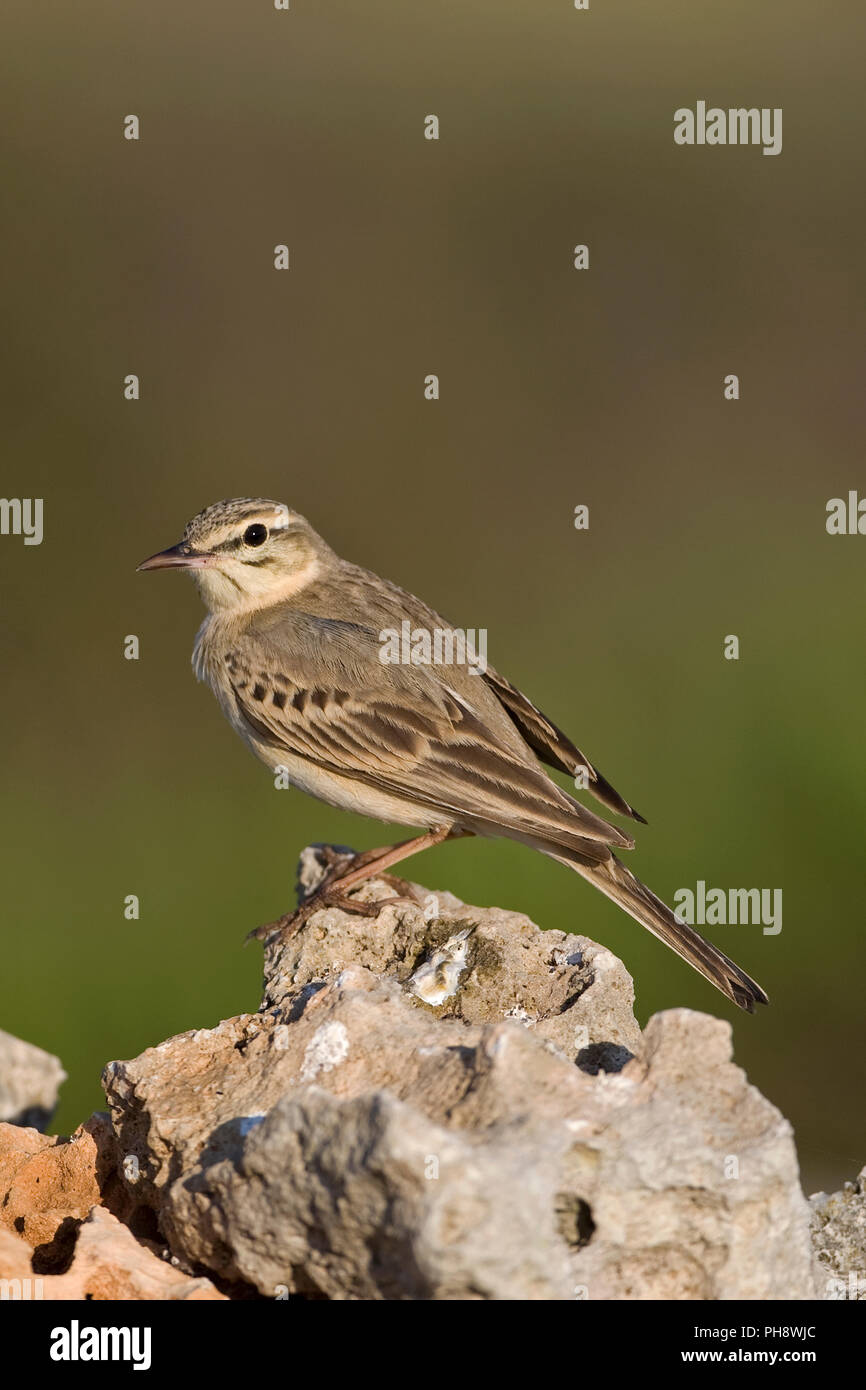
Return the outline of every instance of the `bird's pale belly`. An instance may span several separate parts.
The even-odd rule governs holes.
[[[353,779],[342,777],[312,765],[307,761],[248,738],[247,742],[259,758],[277,775],[277,769],[285,769],[284,775],[291,785],[332,806],[385,822],[433,830],[452,826],[453,820],[435,809],[417,805],[411,801],[368,786]]]
[[[359,781],[332,773],[290,753],[287,749],[273,746],[256,737],[239,713],[235,701],[210,670],[202,647],[197,643],[195,661],[196,675],[207,680],[231,725],[260,760],[277,776],[277,769],[285,769],[283,775],[291,785],[330,805],[385,822],[433,830],[452,826],[454,819],[441,811],[418,805],[407,799],[365,785]]]

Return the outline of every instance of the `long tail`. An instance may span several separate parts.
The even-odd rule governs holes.
[[[582,863],[556,854],[550,855],[580,874],[690,964],[735,1004],[750,1013],[754,1012],[755,1003],[768,1004],[769,1000],[762,988],[731,960],[690,926],[680,921],[666,904],[632,874],[613,854],[601,863]]]

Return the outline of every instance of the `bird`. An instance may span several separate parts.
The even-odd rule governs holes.
[[[680,918],[627,868],[615,852],[634,848],[634,836],[592,811],[555,781],[545,768],[568,774],[609,812],[646,825],[646,821],[561,730],[524,693],[484,661],[471,665],[456,643],[443,651],[452,661],[425,659],[426,644],[414,644],[406,661],[386,656],[386,633],[459,633],[412,593],[337,555],[306,519],[286,505],[266,498],[234,498],[209,505],[188,522],[178,543],[143,560],[138,571],[181,569],[193,576],[208,612],[194,642],[193,667],[197,678],[210,686],[230,724],[265,765],[285,769],[291,784],[334,806],[422,832],[399,844],[364,852],[331,873],[307,910],[330,902],[350,907],[349,891],[411,855],[448,839],[474,835],[518,841],[575,871],[678,954],[737,1006],[750,1013],[769,997],[748,974]],[[298,927],[305,915],[279,919]]]

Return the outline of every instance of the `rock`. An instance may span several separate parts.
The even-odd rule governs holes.
[[[262,1010],[173,1038],[129,1062],[112,1062],[103,1074],[117,1146],[117,1165],[132,1208],[150,1207],[175,1258],[187,1272],[207,1269],[227,1287],[273,1297],[291,1292],[336,1299],[813,1298],[807,1204],[801,1193],[790,1126],[732,1062],[730,1025],[685,1009],[654,1016],[642,1037],[632,1011],[632,983],[619,960],[586,938],[541,930],[520,914],[467,906],[454,897],[398,882],[401,898],[366,918],[331,908],[314,913],[296,936],[266,941]],[[394,879],[366,884],[356,895],[377,902],[395,891]],[[314,888],[322,856],[308,851],[300,875],[307,892]]]
[[[584,1176],[579,1190],[591,1209],[595,1232],[580,1259],[580,1274],[591,1298],[692,1299],[800,1299],[814,1297],[807,1209],[801,1190],[791,1126],[731,1061],[731,1025],[683,1008],[655,1015],[645,1029],[642,1063],[631,1063],[621,1077],[602,1079],[608,1089],[629,1085],[632,1093],[613,1102],[600,1140],[588,1143],[593,1158],[591,1174]]]
[[[810,1196],[811,1225],[816,1264],[815,1277],[818,1296],[824,1299],[866,1301],[866,1166],[854,1182],[847,1182],[842,1190],[829,1196],[822,1192]]]
[[[27,1242],[0,1230],[0,1280],[7,1281],[5,1297],[53,1300],[217,1300],[225,1298],[207,1278],[190,1278],[137,1242],[127,1227],[103,1207],[94,1206],[80,1227],[68,1271],[60,1274],[40,1276],[34,1273],[29,1257],[31,1252]]]
[[[280,1101],[250,1134],[237,1162],[224,1159],[208,1171],[198,1195],[206,1194],[210,1228],[201,1248],[213,1252],[218,1241],[233,1253],[228,1272],[273,1296],[285,1289],[337,1299],[555,1299],[569,1295],[569,1248],[560,1235],[551,1194],[556,1191],[564,1146],[559,1135],[542,1146],[540,1133],[496,1133],[480,1144],[472,1134],[436,1123],[385,1089],[344,1101],[313,1085],[302,1095]],[[173,1211],[194,1223],[196,1194]]]
[[[35,1130],[0,1123],[0,1227],[21,1236],[32,1250],[34,1270],[41,1273],[52,1272],[67,1265],[81,1224],[96,1203],[109,1209],[127,1223],[136,1235],[157,1237],[157,1228],[151,1211],[142,1211],[119,1176],[119,1158],[116,1141],[107,1113],[96,1113],[69,1138],[44,1135]]]
[[[35,1130],[0,1123],[0,1297],[60,1299],[139,1299],[222,1298],[207,1279],[190,1279],[155,1253],[165,1245],[142,1242],[102,1202],[116,1199],[116,1204],[135,1225],[136,1208],[126,1195],[117,1176],[118,1156],[107,1115],[95,1115],[68,1139],[44,1136]]]
[[[15,1300],[42,1300],[44,1296],[44,1278],[36,1275],[32,1267],[32,1252],[27,1242],[8,1230],[0,1227],[0,1302]]]
[[[3,1124],[0,1128],[0,1225],[24,1239],[34,1253],[36,1271],[41,1273],[63,1264],[71,1252],[78,1226],[101,1197],[97,1175],[97,1143],[87,1125],[83,1126],[68,1140],[43,1135],[34,1130]]]
[[[46,1128],[52,1117],[56,1107],[59,1088],[66,1076],[58,1059],[49,1053],[0,1030],[0,1121],[41,1130]]]
[[[413,884],[399,884],[419,900],[417,909],[395,906],[369,918],[331,909],[316,916],[317,926],[288,940],[276,936],[266,943],[264,1008],[297,1005],[300,993],[314,991],[351,963],[395,980],[424,1001],[424,972],[449,963],[439,959],[462,947],[442,1001],[432,1001],[439,1015],[478,1025],[512,1018],[589,1070],[599,1070],[605,1057],[616,1071],[640,1045],[640,1030],[633,1015],[634,991],[630,976],[616,956],[587,938],[558,931],[542,931],[525,916],[495,908],[469,908],[450,893],[432,893]],[[317,883],[312,846],[302,855],[299,882],[308,894]],[[375,902],[390,892],[387,879],[362,886],[356,897]]]

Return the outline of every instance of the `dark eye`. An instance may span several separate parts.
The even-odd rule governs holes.
[[[246,545],[251,546],[260,546],[268,539],[268,532],[267,527],[262,524],[253,524],[248,527],[244,533],[243,539]]]

